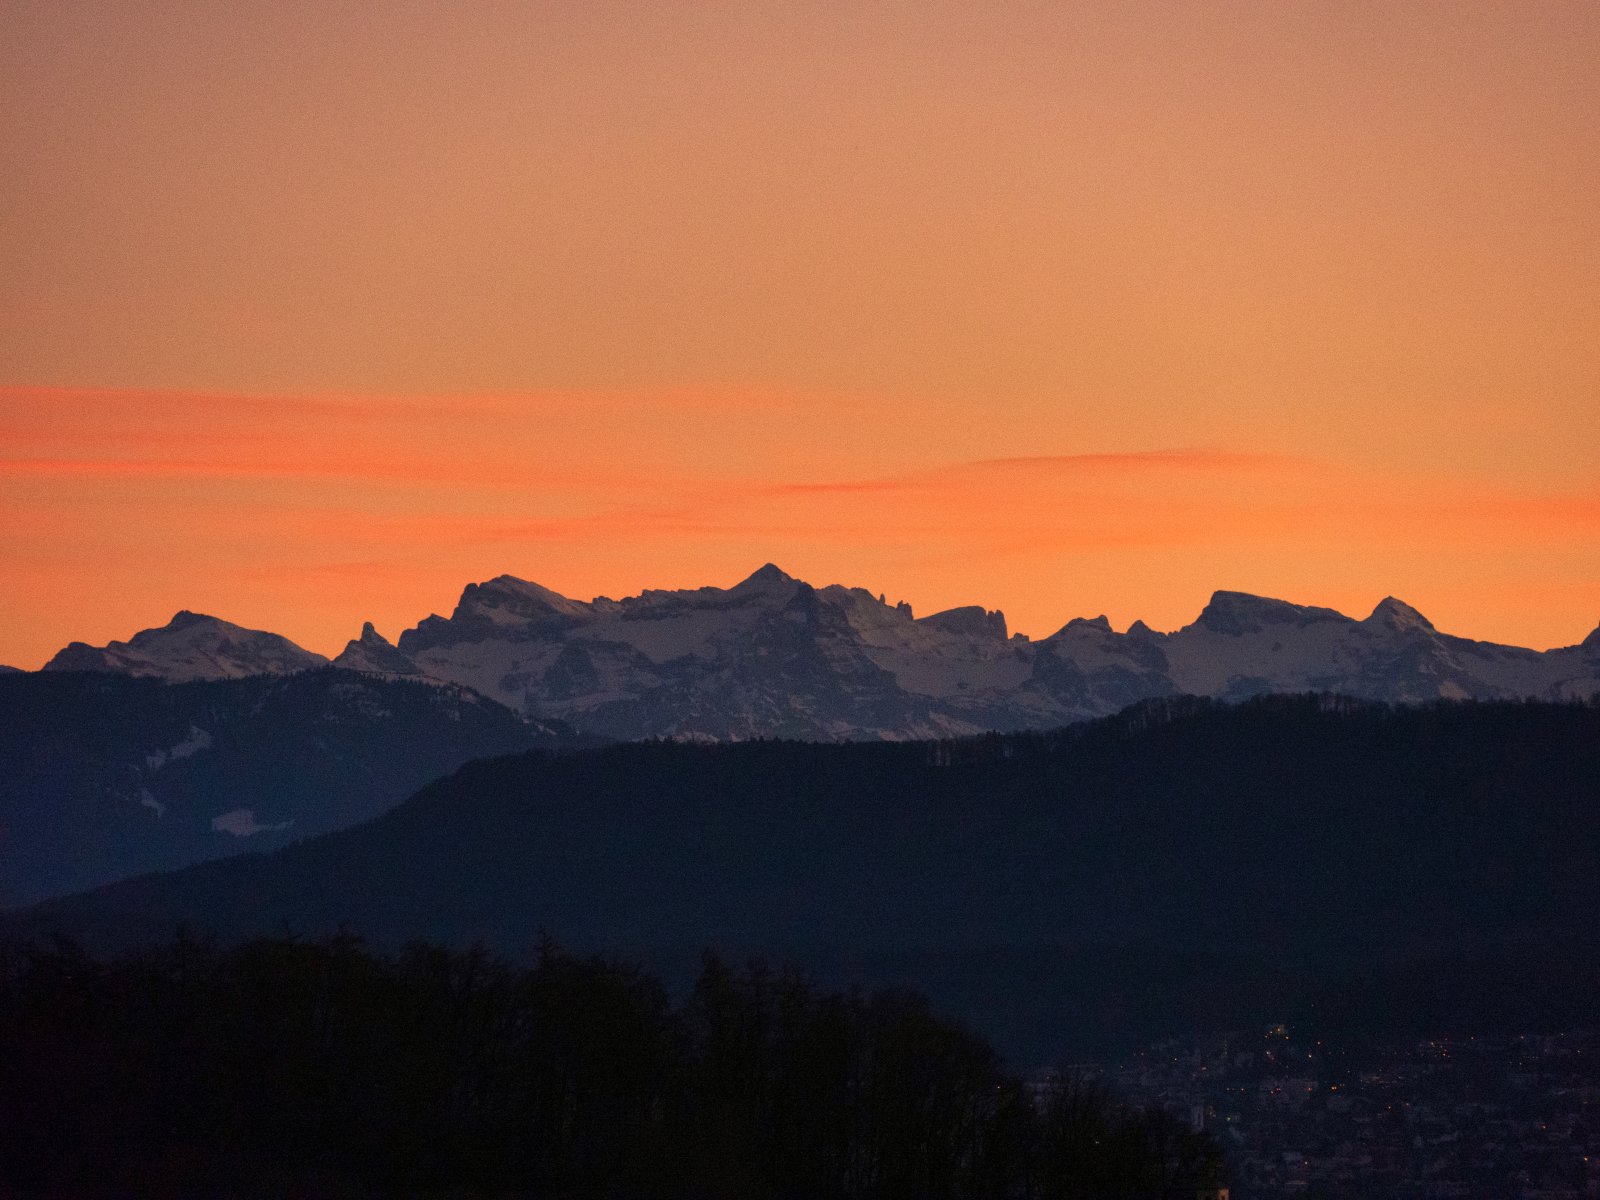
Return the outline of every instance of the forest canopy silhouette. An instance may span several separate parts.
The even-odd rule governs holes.
[[[381,956],[353,937],[261,939],[223,950],[185,937],[112,960],[94,959],[71,943],[7,945],[0,956],[0,1175],[20,1196],[213,1195],[373,1195],[745,1198],[1190,1197],[1221,1179],[1218,1148],[1165,1113],[1124,1108],[1106,1093],[1066,1079],[1039,1093],[1004,1071],[989,1044],[909,991],[822,993],[797,974],[754,963],[735,970],[710,953],[688,998],[674,1006],[656,980],[633,969],[544,945],[532,963],[517,967],[478,948],[454,951],[420,942]]]

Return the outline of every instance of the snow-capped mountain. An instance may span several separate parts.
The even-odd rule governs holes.
[[[113,641],[103,648],[73,641],[45,664],[44,670],[97,671],[156,677],[176,682],[238,678],[266,674],[287,674],[326,664],[327,658],[302,648],[278,634],[244,628],[208,615],[179,611],[166,626],[141,631],[126,642]]]
[[[1217,591],[1193,624],[1167,634],[1138,623],[1118,633],[1104,617],[1076,619],[1038,642],[1009,632],[1003,614],[973,606],[917,617],[910,607],[856,587],[813,587],[768,564],[738,584],[579,601],[509,575],[468,585],[450,617],[431,615],[390,643],[367,624],[334,664],[388,677],[410,677],[465,686],[530,715],[561,718],[582,730],[609,737],[751,738],[907,738],[1044,727],[1111,713],[1142,699],[1185,693],[1232,698],[1271,692],[1334,691],[1374,699],[1409,702],[1443,698],[1575,698],[1600,693],[1600,629],[1579,645],[1543,652],[1449,636],[1399,599],[1385,599],[1365,619],[1237,592]],[[251,633],[212,619],[180,614],[173,624],[97,651],[74,643],[49,667],[125,671],[179,679],[290,670],[324,661],[272,635]]]
[[[1393,597],[1384,599],[1366,619],[1356,620],[1329,609],[1304,606],[1231,592],[1217,592],[1194,623],[1162,639],[1174,687],[1183,692],[1229,698],[1271,692],[1318,690],[1399,702],[1468,698],[1571,698],[1600,692],[1600,639],[1593,635],[1584,646],[1542,652],[1440,634],[1421,613]]]
[[[451,618],[432,616],[401,635],[397,646],[429,676],[463,684],[525,711],[563,715],[591,730],[621,737],[664,735],[721,739],[766,736],[819,738],[932,736],[1018,723],[1008,697],[1029,675],[1020,639],[1007,639],[1001,615],[943,614],[917,622],[906,605],[892,606],[856,588],[814,588],[768,565],[732,588],[645,592],[637,597],[581,603],[508,575],[467,587]],[[1056,714],[1040,711],[1036,719],[1049,723]]]
[[[530,713],[549,714],[608,736],[795,737],[910,737],[1046,726],[1116,711],[1140,699],[1180,693],[1232,697],[1279,691],[1327,690],[1396,702],[1464,696],[1570,698],[1600,691],[1600,630],[1580,646],[1545,653],[1442,635],[1417,611],[1391,597],[1365,619],[1235,592],[1217,592],[1193,625],[1165,635],[1139,623],[1119,634],[1104,617],[1074,620],[1040,642],[1008,634],[1003,614],[971,606],[923,617],[859,588],[811,587],[769,564],[733,588],[645,592],[637,597],[579,602],[510,576],[468,586],[451,617],[431,616],[399,637],[398,650],[427,675],[468,686]]]

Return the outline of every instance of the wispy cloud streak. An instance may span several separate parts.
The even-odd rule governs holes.
[[[862,461],[794,452],[794,425],[770,424],[747,398],[704,400],[727,420],[729,450],[683,416],[703,403],[688,395],[629,404],[626,397],[274,398],[0,389],[0,623],[14,640],[0,657],[31,666],[70,638],[124,636],[180,607],[209,607],[333,650],[367,617],[398,625],[449,604],[460,583],[511,570],[579,595],[730,580],[771,558],[817,582],[852,582],[914,598],[921,607],[977,602],[1007,607],[1015,628],[1048,631],[1079,611],[1116,611],[1166,624],[1189,619],[1206,591],[1224,585],[1357,609],[1394,590],[1421,604],[1436,595],[1465,613],[1453,626],[1506,641],[1539,642],[1539,635],[1491,625],[1492,614],[1512,612],[1509,586],[1482,570],[1482,561],[1519,562],[1570,597],[1551,610],[1545,642],[1572,642],[1589,620],[1581,555],[1600,556],[1600,493],[1550,492],[1356,469],[1333,461],[1219,445],[972,457],[864,470]]]

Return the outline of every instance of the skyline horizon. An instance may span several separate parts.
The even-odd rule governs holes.
[[[574,596],[696,585],[774,558],[806,578],[861,580],[935,610],[983,599],[1035,637],[1073,609],[1174,629],[1216,585],[1353,612],[1393,593],[1452,629],[1506,645],[1558,647],[1600,614],[1600,421],[1597,414],[1600,7],[1578,0],[1397,7],[1319,0],[1297,5],[960,3],[714,6],[652,3],[334,7],[303,0],[256,7],[154,0],[0,1],[10,35],[0,46],[0,171],[8,181],[0,317],[0,653],[34,663],[73,637],[106,643],[187,605],[328,647],[360,616],[391,629],[507,568]]]
[[[1386,593],[1366,609],[1349,609],[1306,601],[1299,598],[1215,587],[1193,609],[1194,616],[1180,624],[1158,625],[1139,616],[1115,620],[1105,612],[1083,612],[1064,617],[1044,634],[1015,628],[1003,605],[990,605],[980,601],[935,608],[918,605],[914,599],[842,581],[818,584],[792,573],[772,559],[726,584],[710,583],[678,588],[642,587],[632,592],[597,592],[587,598],[549,587],[540,581],[508,572],[462,583],[461,592],[503,580],[533,585],[579,604],[635,599],[646,593],[715,590],[728,591],[774,568],[783,577],[821,591],[834,588],[868,592],[889,607],[907,604],[916,620],[960,609],[975,608],[1005,618],[1008,637],[1020,635],[1032,643],[1046,640],[1077,621],[1107,621],[1112,632],[1124,635],[1140,624],[1159,636],[1169,636],[1198,623],[1218,597],[1231,596],[1285,603],[1302,609],[1325,609],[1356,623],[1370,620],[1388,605],[1397,604],[1416,613],[1440,635],[1486,644],[1533,650],[1541,653],[1578,646],[1600,631],[1600,620],[1573,640],[1538,646],[1481,638],[1436,624],[1427,612],[1392,593]],[[462,596],[453,603],[435,608],[388,633],[368,617],[357,618],[354,634],[337,641],[312,645],[275,627],[244,624],[222,613],[183,606],[172,610],[170,616],[99,642],[77,637],[60,644],[34,666],[23,666],[0,650],[0,664],[28,671],[42,670],[48,662],[71,645],[87,645],[98,649],[113,643],[125,643],[139,633],[168,628],[186,616],[215,620],[252,632],[278,634],[299,648],[332,661],[371,624],[383,640],[396,645],[402,633],[416,628],[424,620],[453,613]]]

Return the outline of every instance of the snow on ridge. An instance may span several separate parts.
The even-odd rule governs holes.
[[[809,585],[768,563],[733,586],[643,591],[637,596],[581,602],[508,574],[466,586],[451,617],[429,616],[390,644],[368,622],[333,665],[463,687],[533,716],[561,717],[597,733],[623,737],[692,733],[702,736],[914,736],[920,731],[963,732],[1048,725],[1111,712],[1144,697],[1181,693],[1233,697],[1264,691],[1337,691],[1386,701],[1450,697],[1586,696],[1600,689],[1600,630],[1577,646],[1544,652],[1481,643],[1440,633],[1415,609],[1390,596],[1359,620],[1329,609],[1231,591],[1216,591],[1193,623],[1163,634],[1137,622],[1119,634],[1105,617],[1076,618],[1040,642],[1006,632],[1003,615],[974,605],[916,618],[909,605],[857,587]],[[166,626],[99,649],[76,643],[52,660],[51,669],[117,670],[172,679],[217,678],[301,669],[327,661],[277,636],[182,612]]]
[[[221,814],[211,819],[210,826],[213,831],[229,834],[237,838],[244,838],[267,832],[279,832],[290,828],[293,824],[292,820],[269,824],[263,823],[257,820],[254,810],[249,808],[239,808]]]
[[[155,751],[145,756],[146,768],[151,771],[158,770],[169,762],[190,757],[210,747],[213,742],[212,736],[206,731],[191,724],[188,736],[165,751]]]
[[[88,670],[157,677],[173,682],[235,678],[263,674],[285,674],[326,664],[326,657],[303,649],[279,634],[248,629],[214,617],[185,610],[176,614],[166,626],[139,631],[126,642],[113,641],[101,648],[74,641],[47,662],[43,670]]]

